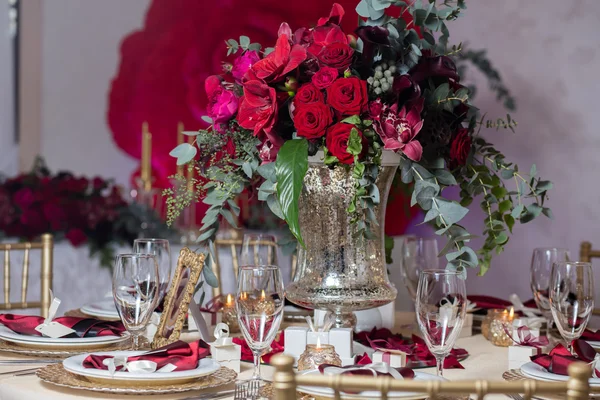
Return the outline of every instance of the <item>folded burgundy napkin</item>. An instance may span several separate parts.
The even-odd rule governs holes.
[[[321,374],[327,375],[331,374],[378,377],[379,376],[389,376],[398,379],[414,379],[415,375],[414,371],[412,369],[404,367],[400,368],[394,368],[384,363],[370,363],[368,364],[359,364],[342,367],[329,364],[321,364],[318,368]],[[360,393],[358,392],[343,391],[346,393],[355,394]]]
[[[561,344],[559,344],[555,347],[547,354],[536,355],[530,357],[531,361],[547,370],[548,372],[560,375],[568,375],[568,367],[571,363],[579,361],[590,363],[594,363],[596,359],[596,352],[590,345],[583,340],[580,339],[573,341],[573,349],[576,354],[574,355],[570,353],[568,349]],[[594,377],[600,377],[600,365],[595,365]]]
[[[120,365],[115,365],[117,371],[122,370],[127,363],[131,363],[139,361],[148,361],[155,363],[154,368],[156,370],[160,369],[170,364],[176,367],[175,370],[180,371],[189,370],[197,368],[199,360],[208,356],[210,352],[210,348],[208,344],[201,340],[196,342],[190,343],[178,341],[155,350],[149,351],[140,355],[128,357],[121,362]],[[109,370],[109,363],[104,361],[119,358],[109,355],[103,355],[89,354],[82,363],[85,368],[92,368],[105,370]]]
[[[586,329],[583,333],[581,337],[581,339],[589,341],[600,341],[600,329],[595,331],[595,332],[589,329]]]
[[[285,335],[280,333],[279,338],[274,340],[271,344],[269,352],[261,356],[261,360],[265,363],[269,364],[271,357],[275,355],[284,351],[285,345]],[[233,343],[237,344],[241,346],[241,360],[244,361],[253,362],[253,352],[249,347],[245,339],[240,337],[241,338],[232,338]]]
[[[121,321],[103,321],[91,318],[87,318],[69,317],[65,316],[56,318],[52,320],[76,331],[64,338],[76,338],[106,336],[117,336],[123,333],[125,329]],[[43,335],[39,332],[34,329],[44,322],[45,318],[38,316],[7,314],[0,314],[0,323],[4,325],[16,333],[26,335],[41,336]]]

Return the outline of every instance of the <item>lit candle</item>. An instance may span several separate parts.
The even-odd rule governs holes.
[[[237,318],[237,314],[235,308],[235,302],[233,298],[232,294],[228,294],[226,297],[225,303],[222,310],[223,313],[222,318],[223,322],[229,326],[230,332],[234,333],[239,331],[239,324]]]
[[[512,306],[510,309],[509,316],[509,320],[512,321],[513,321],[514,317],[514,309]]]
[[[179,145],[184,143],[184,137],[183,130],[184,132],[184,127],[182,122],[179,122],[177,126],[177,144]],[[184,176],[183,167],[183,165],[178,165],[177,168],[177,175]]]
[[[151,176],[151,156],[152,148],[151,150],[152,136],[149,130],[148,123],[144,122],[142,126],[142,146],[141,169],[141,179],[143,183],[145,190],[150,190],[152,185]]]
[[[233,298],[232,294],[228,294],[226,298],[226,306],[228,307],[232,307],[233,305]]]
[[[261,301],[265,301],[266,299],[266,297],[264,289],[262,291],[261,289],[261,294],[260,299]]]
[[[320,337],[317,337],[316,349],[320,349],[319,350],[321,349],[321,344]]]
[[[497,346],[505,347],[510,346],[513,342],[509,335],[508,336],[507,331],[512,333],[512,326],[514,318],[514,309],[512,306],[510,310],[511,311],[505,310],[499,315],[491,321],[490,326],[489,335],[489,339],[491,343]]]

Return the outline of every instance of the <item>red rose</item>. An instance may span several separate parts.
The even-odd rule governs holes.
[[[331,86],[327,88],[327,102],[335,109],[345,115],[358,115],[367,104],[368,98],[366,81],[360,79],[355,77],[337,79]]]
[[[317,103],[305,104],[296,109],[294,117],[294,124],[297,130],[298,136],[307,138],[308,139],[316,139],[321,137],[326,134],[326,129],[332,122],[332,115],[331,108],[323,103],[319,102]]]
[[[460,128],[451,143],[450,154],[450,163],[453,167],[465,165],[471,149],[472,143],[472,139],[467,129],[465,128]]]
[[[339,73],[337,69],[325,66],[315,73],[312,78],[312,83],[319,89],[324,89],[330,86],[338,77]]]
[[[76,228],[71,228],[65,235],[65,236],[74,247],[77,247],[87,241],[87,238],[84,232],[80,229]]]
[[[338,159],[341,163],[348,164],[352,164],[355,157],[347,152],[348,141],[350,136],[351,130],[356,128],[353,124],[337,123],[328,130],[326,138],[326,142],[327,150]],[[366,149],[367,143],[361,131],[357,129],[362,141],[363,149],[363,153]]]
[[[22,210],[29,208],[34,201],[34,195],[31,189],[26,187],[27,188],[23,188],[16,192],[13,199],[15,204]]]
[[[324,97],[323,93],[314,84],[308,83],[301,86],[294,98],[295,107],[299,107],[303,104],[307,104],[319,102],[324,102]]]
[[[259,81],[254,80],[244,83],[244,96],[239,108],[237,118],[240,125],[246,129],[250,129],[254,131],[254,136],[260,136],[263,132],[268,135],[273,127],[275,123],[277,111],[277,101],[275,89]]]
[[[350,66],[354,52],[354,50],[347,44],[339,42],[335,42],[327,45],[320,51],[317,58],[323,64],[330,67],[338,69],[338,71],[342,72]]]

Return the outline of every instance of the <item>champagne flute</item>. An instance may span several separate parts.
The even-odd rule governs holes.
[[[278,247],[276,239],[273,235],[258,233],[249,233],[244,234],[240,258],[240,265],[267,265],[278,266]]]
[[[168,289],[173,268],[171,257],[170,246],[169,241],[165,239],[150,238],[134,239],[133,249],[134,253],[145,254],[150,254],[155,256],[158,264],[159,276],[159,297],[157,305],[160,305]]]
[[[280,269],[275,266],[259,266],[250,265],[240,267],[238,278],[238,288],[236,298],[236,308],[238,321],[243,335],[254,356],[254,370],[252,379],[262,381],[260,375],[260,357],[267,352],[278,331],[282,320],[285,294]]]
[[[531,262],[530,283],[536,304],[546,319],[549,331],[552,325],[553,319],[550,307],[549,293],[552,268],[555,262],[569,261],[570,257],[568,249],[559,248],[546,247],[544,248],[538,248],[534,249]]]
[[[569,349],[572,353],[572,342],[580,337],[588,324],[594,307],[594,287],[591,263],[583,262],[557,262],[552,268],[550,283],[550,307],[554,320],[561,335],[566,342]]]
[[[139,350],[139,338],[144,332],[158,301],[159,283],[158,265],[155,256],[147,254],[121,254],[116,257],[115,262],[112,281],[114,302],[120,317],[125,327],[132,334],[133,350]]]
[[[433,269],[438,268],[439,262],[437,240],[434,238],[426,238],[410,236],[404,240],[402,252],[401,278],[409,293],[414,302],[416,299],[417,288],[419,281],[420,272],[427,269]]]
[[[436,359],[437,376],[443,376],[443,361],[453,348],[454,344],[460,333],[465,319],[467,302],[465,280],[458,271],[442,270],[423,270],[420,275],[416,297],[416,311],[418,324],[426,344]]]

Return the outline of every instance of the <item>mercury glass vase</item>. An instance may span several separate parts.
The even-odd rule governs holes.
[[[385,151],[375,184],[379,190],[380,204],[373,209],[379,226],[372,226],[373,238],[368,239],[358,232],[359,226],[353,222],[347,210],[356,190],[356,181],[349,166],[336,166],[332,168],[323,164],[321,151],[309,159],[309,165],[299,201],[299,217],[300,231],[306,247],[299,246],[296,273],[286,292],[287,298],[294,303],[307,308],[327,310],[335,317],[335,327],[352,327],[356,322],[354,311],[376,308],[395,300],[397,292],[389,280],[385,262],[384,231],[385,210],[389,190],[399,163],[399,155]]]

